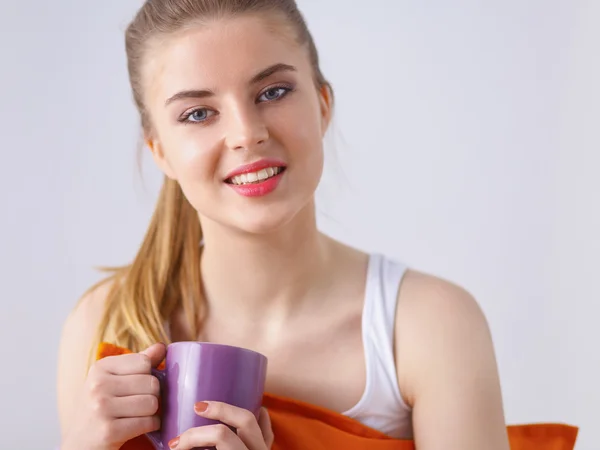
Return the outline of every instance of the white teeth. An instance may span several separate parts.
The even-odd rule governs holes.
[[[241,185],[254,183],[263,181],[269,178],[278,174],[283,170],[279,167],[270,167],[256,172],[249,173],[236,176],[230,179],[230,182],[235,185]]]

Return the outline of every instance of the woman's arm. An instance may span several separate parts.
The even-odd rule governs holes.
[[[396,326],[396,356],[399,386],[408,404],[413,407],[413,420],[415,444],[418,450],[508,450],[509,446],[503,408],[500,384],[492,340],[486,320],[476,301],[464,290],[445,281],[416,272],[408,272],[400,290]]]
[[[103,284],[86,295],[68,316],[63,327],[58,355],[57,393],[58,409],[62,439],[72,418],[77,413],[76,406],[78,397],[81,393],[87,374],[87,367],[90,355],[91,345],[104,309],[105,301],[110,285]]]

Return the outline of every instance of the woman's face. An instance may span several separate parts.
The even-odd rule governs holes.
[[[157,163],[167,176],[178,181],[184,193],[201,218],[251,233],[265,233],[287,223],[304,208],[310,207],[323,170],[323,137],[329,121],[330,105],[328,92],[315,86],[314,77],[307,50],[297,44],[290,30],[258,17],[249,16],[232,19],[222,19],[169,37],[153,46],[144,71],[146,104],[153,124],[153,132],[148,140]]]

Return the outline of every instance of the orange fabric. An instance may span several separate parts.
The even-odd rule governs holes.
[[[508,433],[511,450],[574,450],[579,428],[564,424],[524,424],[522,425],[514,425],[508,426]]]
[[[414,442],[410,440],[395,440],[376,430],[370,428],[355,420],[341,414],[310,404],[266,393],[263,398],[263,405],[268,409],[275,437],[275,441],[272,450],[329,450],[333,449],[356,450],[415,450]],[[561,424],[523,424],[507,426],[511,450],[573,450],[579,428]],[[130,353],[129,350],[104,343],[99,346],[97,354],[98,359],[108,356]],[[128,442],[121,450],[153,450],[153,445],[143,436]]]

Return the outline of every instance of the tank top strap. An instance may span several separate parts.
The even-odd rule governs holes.
[[[369,258],[362,321],[362,336],[365,355],[366,373],[366,386],[362,397],[356,405],[344,414],[358,420],[395,438],[410,438],[412,434],[412,415],[410,409],[403,399],[399,389],[394,350],[394,340],[398,293],[408,266],[373,253]]]

